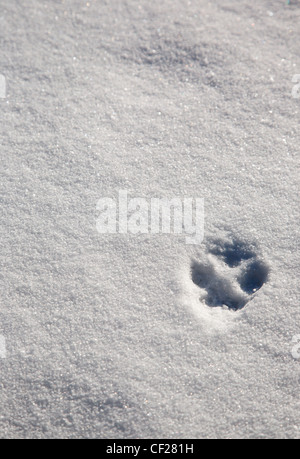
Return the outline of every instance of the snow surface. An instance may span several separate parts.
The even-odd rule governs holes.
[[[300,362],[291,355],[293,336],[300,334],[299,290],[299,99],[292,97],[293,76],[300,73],[299,40],[299,1],[269,0],[0,0],[0,73],[6,77],[7,97],[0,100],[1,122],[1,286],[0,335],[7,348],[0,357],[0,436],[6,438],[300,438]],[[97,201],[103,197],[117,198],[119,190],[128,190],[131,197],[190,197],[205,198],[205,239],[200,246],[186,245],[184,237],[173,235],[101,235],[96,231]],[[235,258],[241,247],[249,247],[260,266],[259,290],[241,291],[247,265],[229,266],[225,250],[231,246]],[[243,309],[230,308],[232,297],[245,300]]]

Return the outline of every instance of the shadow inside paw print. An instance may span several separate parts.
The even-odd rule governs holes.
[[[243,243],[237,240],[232,241],[234,242],[226,242],[222,244],[214,242],[212,249],[211,247],[210,253],[217,256],[221,258],[226,262],[229,267],[235,267],[239,265],[242,261],[251,259],[255,257],[255,253]]]
[[[268,269],[266,265],[261,261],[255,260],[248,265],[244,271],[239,279],[240,285],[242,289],[248,294],[252,294],[256,292],[261,289],[266,282],[268,278]]]
[[[258,257],[254,250],[250,248],[244,243],[240,241],[235,240],[233,241],[215,241],[211,246],[205,259],[201,261],[193,261],[191,268],[192,281],[203,291],[199,299],[207,305],[213,307],[218,307],[227,306],[228,308],[236,311],[243,308],[253,297],[256,292],[262,288],[268,278],[269,270],[267,265],[261,260]]]

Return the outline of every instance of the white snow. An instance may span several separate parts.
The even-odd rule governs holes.
[[[1,134],[1,296],[0,319],[0,437],[7,438],[300,438],[300,406],[299,393],[300,361],[293,349],[300,332],[299,295],[299,128],[300,100],[295,76],[300,74],[299,37],[300,2],[296,0],[230,0],[0,0],[0,73],[6,81],[6,98],[0,98]],[[205,198],[205,239],[200,246],[186,244],[185,236],[162,234],[99,234],[96,229],[97,201],[105,196],[116,200],[120,190],[127,190],[131,198]],[[232,267],[223,251],[232,243],[235,257],[240,243],[254,251],[249,260],[260,262],[262,277],[257,291],[247,259]],[[246,303],[238,311],[229,307],[233,298]],[[193,282],[193,265],[205,277]]]

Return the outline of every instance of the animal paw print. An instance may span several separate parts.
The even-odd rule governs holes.
[[[249,302],[268,280],[269,269],[266,263],[257,255],[256,251],[244,242],[235,239],[228,241],[216,240],[210,244],[205,257],[200,261],[194,260],[191,267],[191,272],[192,280],[200,289],[200,301],[211,307],[226,307],[232,310],[237,311],[243,308]]]

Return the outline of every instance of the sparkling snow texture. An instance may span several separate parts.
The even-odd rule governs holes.
[[[300,438],[300,411],[299,394],[300,360],[292,357],[293,337],[300,334],[299,291],[299,126],[300,99],[292,96],[294,74],[300,74],[300,1],[258,0],[50,0],[0,0],[0,73],[6,80],[6,98],[0,98],[1,126],[1,288],[0,331],[4,348],[0,354],[0,435],[4,438],[168,438]],[[96,231],[97,201],[103,197],[117,198],[119,190],[127,190],[131,197],[156,198],[190,197],[205,198],[205,239],[200,246],[186,245],[183,235],[101,235]]]

